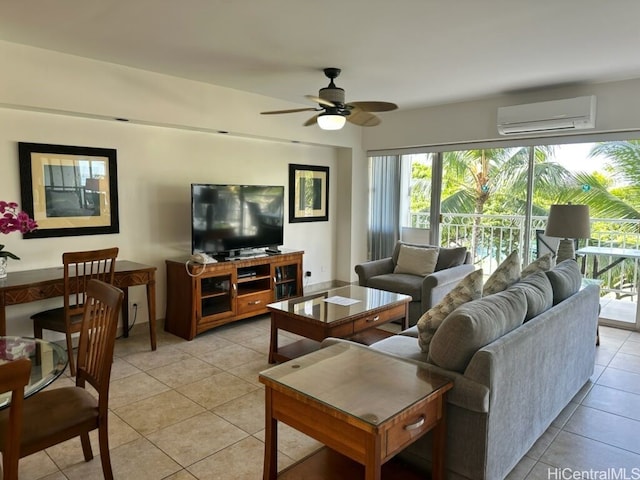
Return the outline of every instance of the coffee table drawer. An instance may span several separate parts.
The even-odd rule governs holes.
[[[391,455],[412,442],[419,436],[433,428],[438,420],[438,416],[440,399],[436,398],[432,400],[415,406],[405,412],[399,422],[392,426],[387,433],[386,456]]]
[[[267,304],[272,302],[273,295],[271,290],[239,296],[237,300],[237,314],[239,315],[250,312],[265,309]]]
[[[399,319],[405,317],[406,308],[404,304],[375,314],[371,314],[359,319],[354,322],[354,333],[375,327],[379,324],[383,324],[395,319]]]

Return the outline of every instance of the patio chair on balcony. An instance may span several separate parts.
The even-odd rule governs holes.
[[[560,242],[561,238],[555,237],[551,237],[544,234],[545,230],[536,230],[536,258],[539,258],[544,255],[548,253],[552,253],[552,260],[555,265],[556,259],[558,246]],[[574,250],[578,250],[578,239],[574,239]]]

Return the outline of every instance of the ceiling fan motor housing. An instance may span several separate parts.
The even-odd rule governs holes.
[[[329,86],[319,90],[319,97],[324,100],[334,103],[336,105],[344,105],[345,101],[345,93],[344,89],[337,87],[333,86]]]

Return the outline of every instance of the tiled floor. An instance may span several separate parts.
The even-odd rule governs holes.
[[[160,331],[158,351],[150,352],[145,324],[130,338],[117,340],[110,392],[110,442],[112,463],[116,479],[154,480],[159,479],[185,480],[189,479],[256,480],[262,477],[264,426],[264,402],[262,385],[257,380],[258,372],[270,366],[266,362],[269,337],[268,316],[217,328],[189,342]],[[593,379],[573,400],[509,476],[509,480],[532,480],[556,478],[605,478],[550,476],[550,469],[601,470],[615,468],[640,469],[640,333],[602,327]],[[74,440],[20,460],[20,479],[102,479],[99,457],[88,463],[83,462],[80,441]],[[318,443],[285,426],[279,425],[279,467],[283,468],[319,448]],[[72,383],[67,376],[53,383],[52,388]],[[280,342],[282,346],[293,338],[283,333]],[[94,454],[98,453],[97,436],[92,435]]]

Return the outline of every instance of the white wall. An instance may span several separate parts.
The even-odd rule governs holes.
[[[190,182],[283,184],[288,195],[288,163],[330,166],[329,222],[290,223],[285,215],[285,247],[305,250],[303,269],[313,272],[309,284],[352,279],[355,260],[350,256],[352,232],[348,220],[354,210],[359,214],[366,205],[366,194],[353,191],[351,169],[344,162],[366,162],[361,146],[361,128],[349,127],[339,132],[327,132],[299,126],[297,119],[280,116],[268,121],[257,112],[289,106],[277,100],[14,44],[0,42],[0,59],[4,66],[0,79],[0,199],[20,202],[20,183],[17,153],[17,141],[112,148],[117,150],[120,234],[25,240],[17,233],[0,236],[0,243],[23,259],[9,262],[9,271],[60,265],[62,252],[115,245],[120,248],[120,257],[157,266],[157,317],[163,319],[165,308],[165,279],[164,260],[188,253],[190,249]],[[29,314],[58,303],[55,299],[7,308],[8,334],[26,335],[31,333]],[[139,321],[147,321],[143,287],[132,289],[130,302],[140,305]],[[118,116],[132,118],[130,123],[115,122],[112,118]],[[217,128],[231,131],[230,136],[216,133]],[[366,237],[366,232],[356,228],[354,235]],[[358,178],[355,186],[363,188]]]
[[[640,130],[640,79],[589,85],[581,85],[499,96],[487,99],[411,110],[402,110],[386,113],[382,124],[375,129],[363,129],[363,145],[366,150],[380,150],[397,148],[482,142],[495,140],[515,142],[516,136],[499,136],[496,127],[498,107],[596,94],[597,104],[596,129],[577,131],[581,135],[590,135],[597,133]],[[566,136],[566,133],[560,133],[549,137]],[[530,135],[519,138],[531,138],[535,136]]]

